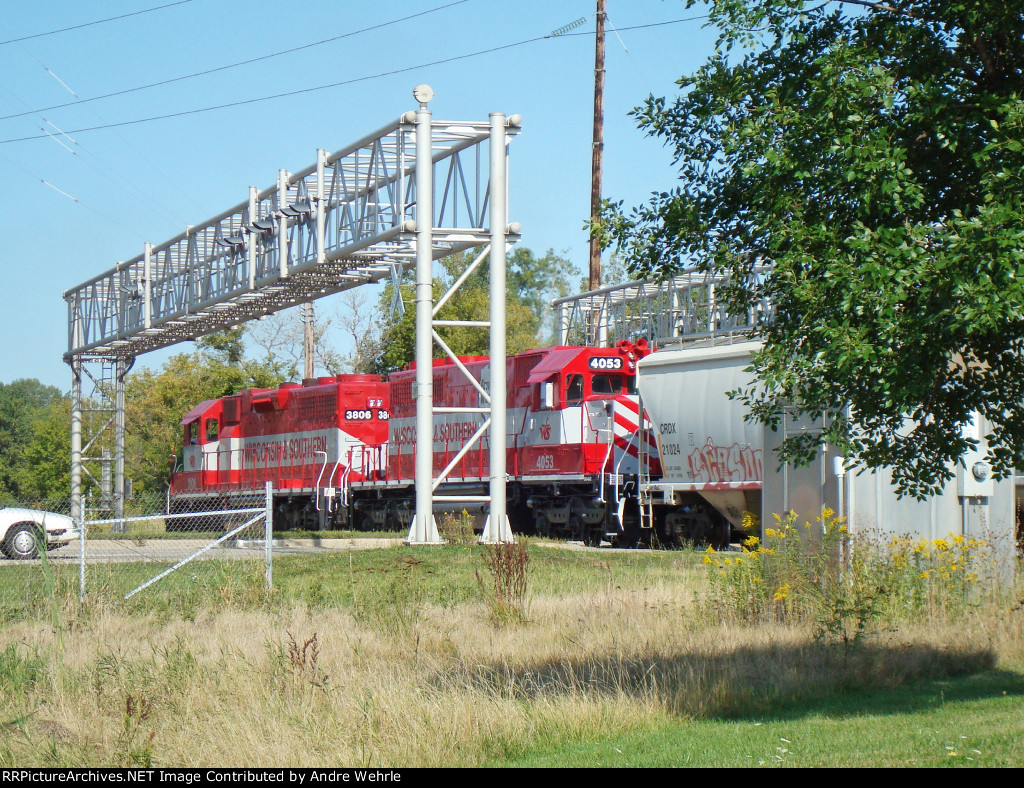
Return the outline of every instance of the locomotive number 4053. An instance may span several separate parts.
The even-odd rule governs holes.
[[[589,359],[589,368],[593,370],[619,370],[623,368],[623,362],[622,358],[616,357],[597,357]]]

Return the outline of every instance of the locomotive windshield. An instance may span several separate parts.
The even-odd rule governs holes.
[[[623,376],[619,375],[599,374],[595,374],[592,379],[591,387],[594,394],[613,395],[623,393],[625,386],[625,382]]]
[[[566,379],[565,385],[566,397],[566,404],[571,406],[581,404],[586,397],[590,396],[600,398],[627,394],[631,395],[636,393],[635,376],[622,374],[604,373],[599,373],[586,376],[579,374],[570,374]],[[586,377],[589,377],[589,384],[586,383]]]

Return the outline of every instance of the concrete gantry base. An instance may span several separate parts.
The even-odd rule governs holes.
[[[501,517],[496,524],[489,514],[486,519],[484,528],[479,543],[482,544],[514,544],[516,540],[512,532],[509,520],[507,516]]]

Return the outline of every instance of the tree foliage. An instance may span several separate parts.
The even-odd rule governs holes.
[[[70,431],[71,401],[67,396],[52,401],[37,411],[30,423],[30,430],[18,453],[17,464],[12,468],[16,497],[23,502],[62,499],[70,493],[70,467],[71,445]],[[90,479],[85,479],[83,483],[84,489],[89,489]]]
[[[247,360],[236,354],[237,347],[230,336],[219,336],[212,341],[202,341],[198,351],[173,355],[159,370],[144,369],[129,375],[125,385],[126,439],[126,473],[131,476],[136,490],[161,493],[168,484],[172,459],[181,445],[180,422],[186,413],[202,401],[230,395],[249,388],[275,388],[286,379],[279,371],[259,362]],[[234,339],[241,342],[240,333]]]
[[[67,400],[57,388],[45,385],[34,379],[20,379],[8,384],[0,383],[0,493],[6,493],[20,500],[39,498],[52,494],[48,487],[54,458],[67,460],[70,455],[70,436],[66,420],[63,439],[47,451],[43,436],[49,433],[55,415],[67,410]],[[69,478],[67,461],[63,468],[64,477]],[[68,487],[64,486],[58,493],[66,495]],[[36,460],[40,460],[47,467],[37,466]],[[60,453],[63,445],[68,446],[65,454]]]
[[[875,467],[892,465],[899,492],[921,496],[938,491],[971,441],[964,429],[976,411],[985,417],[990,458],[998,477],[1024,464],[1024,221],[1024,71],[1024,5],[1003,0],[922,0],[806,2],[799,0],[712,0],[711,20],[721,31],[715,56],[694,74],[678,81],[683,92],[673,101],[652,97],[634,111],[641,127],[673,148],[679,184],[628,213],[613,205],[594,229],[619,244],[634,273],[667,276],[688,265],[733,275],[728,296],[736,310],[766,294],[775,302],[775,317],[762,331],[765,345],[752,364],[762,385],[742,393],[756,418],[775,425],[783,403],[825,423],[820,443],[829,443]],[[782,459],[808,460],[820,438],[806,435],[784,443]],[[756,282],[747,275],[757,261],[775,265],[770,277]]]
[[[550,311],[548,303],[552,298],[567,295],[575,269],[570,261],[550,250],[539,257],[527,248],[517,247],[507,258],[506,281],[506,342],[508,355],[553,342],[553,328],[544,318]],[[402,297],[407,306],[400,318],[385,326],[382,333],[384,340],[375,343],[378,351],[372,370],[381,374],[400,368],[415,358],[415,313],[413,284],[402,284]],[[479,321],[489,319],[490,297],[488,265],[485,258],[461,285],[438,313],[437,319]],[[437,333],[456,354],[462,356],[489,356],[489,334],[480,328],[456,326],[438,328]],[[440,275],[434,279],[434,301],[438,300],[476,259],[475,253],[450,255],[440,261]],[[381,297],[381,311],[385,310],[392,300],[393,290],[390,284]],[[434,356],[441,357],[444,353],[435,343]]]

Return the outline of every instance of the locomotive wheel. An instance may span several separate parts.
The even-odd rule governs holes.
[[[2,551],[9,558],[19,560],[33,559],[39,556],[39,544],[41,540],[41,535],[33,524],[25,522],[14,525],[8,533],[2,544]]]
[[[656,532],[653,536],[655,540],[651,545],[666,549],[679,548],[681,540],[680,535],[677,529],[670,526],[667,519],[657,524],[656,528]]]
[[[583,542],[589,546],[599,547],[601,543],[605,531],[604,522],[596,524],[583,524]]]
[[[638,528],[634,525],[630,524],[612,540],[613,547],[626,548],[635,548],[639,543],[641,536]]]
[[[551,523],[545,514],[537,514],[535,518],[534,527],[535,532],[538,536],[549,537],[551,536]]]
[[[566,525],[567,539],[574,541],[583,541],[586,533],[586,526],[579,515],[573,515],[568,518]]]
[[[352,530],[361,531],[370,531],[375,530],[375,525],[373,519],[369,513],[358,509],[352,509],[350,516],[350,526]]]

